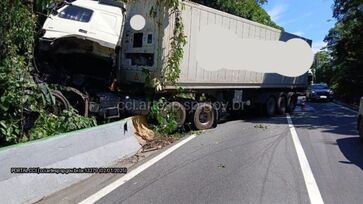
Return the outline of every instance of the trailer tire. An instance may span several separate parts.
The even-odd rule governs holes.
[[[273,116],[274,115],[276,111],[276,107],[277,105],[275,97],[271,96],[266,100],[265,105],[265,114],[269,117]]]
[[[287,112],[289,113],[293,113],[295,111],[297,104],[297,96],[295,95],[293,95],[289,97],[287,108]]]
[[[212,128],[216,128],[218,125],[219,118],[219,114],[218,110],[214,108],[215,117],[214,122],[212,126]]]
[[[198,103],[193,114],[192,123],[195,129],[200,130],[205,130],[210,129],[215,125],[216,117],[215,112],[211,104],[205,103]]]
[[[165,111],[166,113],[175,112],[176,117],[177,127],[180,128],[184,126],[186,119],[186,110],[184,106],[180,103],[175,101],[170,103],[165,107]]]
[[[285,95],[280,95],[279,100],[278,98],[277,109],[278,114],[282,115],[286,113],[287,109],[287,103],[288,103],[287,99]]]
[[[64,94],[68,100],[70,105],[71,106],[77,110],[79,114],[83,116],[88,117],[89,113],[89,99],[87,94],[82,92],[75,88],[71,87],[66,87],[65,90]]]

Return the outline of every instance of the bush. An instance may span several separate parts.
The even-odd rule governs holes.
[[[149,119],[155,123],[154,130],[158,133],[162,135],[169,135],[174,133],[177,129],[177,124],[174,113],[173,112],[169,112],[165,110],[166,104],[167,106],[167,101],[163,98],[162,98],[157,101],[154,101],[150,109]]]
[[[95,125],[95,120],[79,116],[74,110],[66,111],[57,116],[50,113],[47,107],[51,104],[47,104],[45,97],[31,75],[33,71],[32,63],[32,53],[34,41],[34,37],[35,17],[30,9],[19,0],[4,0],[0,2],[0,95],[0,143],[16,143],[40,138],[50,136],[56,134],[93,126]],[[35,113],[40,118],[35,122],[35,126],[31,131],[29,125],[29,113]]]

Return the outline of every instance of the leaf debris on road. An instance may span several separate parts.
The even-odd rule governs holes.
[[[260,129],[267,130],[268,128],[268,126],[266,125],[258,124],[260,125],[255,125],[254,128],[259,128]]]

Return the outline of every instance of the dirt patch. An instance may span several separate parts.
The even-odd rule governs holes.
[[[142,153],[144,153],[161,149],[171,144],[175,141],[175,138],[171,137],[164,137],[157,135],[154,131],[150,129],[148,125],[146,116],[133,116],[132,119],[135,130],[135,134],[139,142],[142,146],[141,154]]]

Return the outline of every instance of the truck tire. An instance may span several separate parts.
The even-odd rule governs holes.
[[[219,118],[219,113],[217,109],[215,108],[214,107],[214,111],[215,117],[214,122],[212,126],[212,128],[216,128],[218,126]]]
[[[174,112],[175,116],[175,119],[177,123],[177,127],[179,128],[183,127],[184,124],[186,120],[186,110],[184,106],[180,103],[175,101],[170,103],[165,107],[165,110],[167,113]]]
[[[66,91],[64,91],[64,95],[67,99],[69,102],[70,106],[71,106],[77,110],[79,114],[83,116],[88,117],[89,113],[89,100],[88,95],[75,88],[71,87],[66,87]]]
[[[358,120],[358,130],[360,138],[360,139],[363,143],[363,119],[360,117]]]
[[[288,100],[287,111],[289,113],[293,113],[295,111],[297,103],[297,96],[295,95],[291,95],[293,96],[290,96]]]
[[[71,106],[68,100],[67,99],[60,91],[56,90],[51,90],[51,93],[55,100],[55,103],[53,107],[52,106],[52,111],[54,114],[59,115],[64,110],[68,110]]]
[[[279,100],[278,98],[277,109],[278,114],[282,115],[286,113],[287,109],[287,99],[285,95],[280,95]]]
[[[276,110],[277,102],[276,104],[276,99],[272,96],[271,96],[266,100],[265,107],[265,114],[269,117],[273,116],[275,114]]]
[[[198,130],[204,130],[211,129],[215,123],[216,118],[215,113],[211,104],[205,103],[198,103],[193,114],[192,123],[194,127]]]

